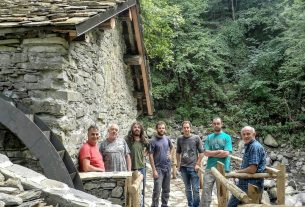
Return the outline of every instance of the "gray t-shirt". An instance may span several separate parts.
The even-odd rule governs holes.
[[[100,145],[100,152],[102,153],[106,172],[119,171],[127,171],[126,156],[126,155],[130,153],[130,151],[127,144],[125,140],[121,138],[116,138],[113,142],[109,142],[107,139],[103,141]]]
[[[149,153],[152,154],[153,154],[154,160],[154,162],[156,169],[161,169],[166,170],[170,169],[171,165],[171,162],[168,156],[170,154],[170,150],[173,147],[169,137],[168,137],[164,135],[163,137],[154,136],[151,140],[150,144],[150,148]]]
[[[177,142],[177,148],[176,152],[180,154],[181,154],[181,162],[180,166],[189,167],[195,167],[198,157],[199,152],[200,153],[203,153],[204,151],[201,139],[200,138],[198,135],[192,135],[189,137],[185,137],[182,135],[178,137]]]

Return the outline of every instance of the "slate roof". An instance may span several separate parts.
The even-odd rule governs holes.
[[[104,12],[110,9],[114,9],[128,0],[0,0],[0,28],[11,27],[21,27],[44,26],[52,25],[53,26],[59,26],[76,25],[86,21],[91,18]]]

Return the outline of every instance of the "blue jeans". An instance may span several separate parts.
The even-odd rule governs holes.
[[[193,167],[185,167],[181,166],[180,169],[182,177],[185,187],[186,194],[188,203],[188,207],[198,207],[200,202],[199,182],[199,177],[197,173]]]
[[[144,198],[145,200],[145,193],[146,179],[146,168],[144,167],[145,168],[141,168],[137,170],[143,175],[143,186],[142,193],[141,206],[144,207],[145,203]]]
[[[152,199],[152,203],[151,207],[158,207],[159,205],[159,199],[161,191],[161,187],[162,189],[161,202],[162,202],[161,207],[168,207],[168,202],[170,190],[171,169],[172,168],[164,169],[158,169],[157,167],[158,177],[159,178],[154,179],[154,186]]]

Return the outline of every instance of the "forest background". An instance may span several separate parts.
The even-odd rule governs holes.
[[[209,126],[211,120],[215,115],[223,118],[228,131],[238,132],[243,125],[251,125],[255,127],[261,136],[272,135],[283,142],[288,142],[296,147],[302,147],[305,143],[305,0],[160,0],[140,0],[145,43],[149,57],[153,89],[153,96],[156,113],[155,119],[162,119],[170,115],[178,123],[187,119],[195,125]]]

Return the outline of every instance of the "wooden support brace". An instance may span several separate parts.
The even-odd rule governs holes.
[[[111,18],[105,22],[102,23],[98,26],[104,29],[114,29],[116,25],[116,19],[115,18]]]
[[[277,203],[278,205],[282,205],[285,204],[285,178],[286,172],[285,165],[283,164],[279,164],[277,167],[277,168],[279,171],[279,173],[277,173],[276,185],[277,193]]]
[[[261,196],[261,194],[259,188],[257,186],[250,184],[248,186],[248,193],[247,193],[250,199],[251,199],[251,203],[258,204],[259,204]]]
[[[132,14],[130,9],[128,9],[128,13],[125,15],[121,17],[122,22],[123,21],[127,21],[125,22],[130,21],[131,23],[132,19]]]
[[[176,151],[176,147],[173,147],[173,150],[171,152],[172,168],[172,178],[175,179],[177,178],[177,166]]]

